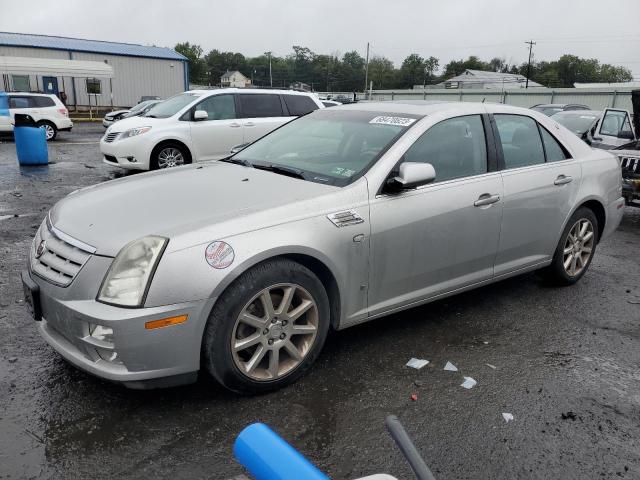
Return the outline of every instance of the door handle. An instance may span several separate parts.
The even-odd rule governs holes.
[[[572,182],[573,178],[571,176],[559,175],[554,182],[554,185],[564,185],[569,183]]]
[[[474,202],[474,206],[479,207],[483,206],[490,205],[499,201],[501,196],[497,195],[493,195],[486,193],[487,194],[483,194]]]
[[[248,122],[243,125],[247,127],[252,127],[256,125],[252,122]]]
[[[241,127],[241,124],[237,123],[234,122],[234,123],[229,124],[229,126],[233,128],[237,128]]]

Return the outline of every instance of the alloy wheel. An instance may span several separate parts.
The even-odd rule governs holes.
[[[286,375],[299,366],[312,348],[317,336],[319,315],[316,301],[304,288],[297,284],[283,283],[264,288],[244,306],[235,323],[231,338],[231,350],[235,365],[245,376],[257,381],[269,381],[278,379]]]
[[[177,166],[184,165],[184,157],[181,151],[176,148],[172,147],[168,147],[161,150],[158,155],[158,159],[157,163],[159,168],[168,168]]]
[[[43,128],[45,130],[45,134],[46,140],[51,140],[53,137],[55,132],[52,126],[48,124],[44,124],[40,127]]]
[[[595,239],[594,228],[592,223],[588,219],[582,218],[575,223],[570,230],[566,240],[563,252],[563,263],[565,271],[570,277],[574,277],[580,274],[587,265],[592,254]]]

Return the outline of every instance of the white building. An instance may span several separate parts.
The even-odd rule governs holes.
[[[165,98],[188,89],[188,59],[170,48],[40,35],[0,32],[0,91],[24,91],[53,93],[66,100],[66,104],[72,108],[85,109],[90,106],[106,108],[129,107],[138,103],[143,96],[154,96]]]
[[[244,88],[251,86],[251,80],[235,69],[234,71],[228,71],[221,76],[221,87]]]
[[[526,77],[519,74],[515,74],[467,69],[463,73],[438,84],[439,88],[456,89],[464,88],[467,89],[502,89],[525,88],[527,81]],[[544,86],[529,79],[528,87],[542,87]]]

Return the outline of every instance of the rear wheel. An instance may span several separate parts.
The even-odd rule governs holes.
[[[182,145],[175,143],[166,143],[160,145],[153,150],[151,157],[151,170],[170,168],[187,164],[192,162],[186,150]]]
[[[582,206],[570,218],[561,237],[555,252],[552,264],[543,271],[544,275],[554,283],[561,285],[571,285],[577,282],[586,272],[589,267],[596,249],[598,238],[598,224],[596,216],[591,209]]]
[[[57,130],[56,126],[52,123],[47,121],[42,121],[38,123],[38,127],[44,129],[45,131],[45,136],[47,141],[54,141],[57,135]]]
[[[282,259],[265,262],[245,273],[223,294],[210,314],[203,341],[203,359],[208,372],[227,388],[240,393],[259,393],[277,389],[293,382],[305,373],[316,359],[324,343],[329,327],[329,304],[327,294],[320,280],[308,268],[291,261]]]

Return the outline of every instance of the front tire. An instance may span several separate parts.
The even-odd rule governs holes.
[[[191,162],[190,156],[183,146],[177,143],[165,143],[155,147],[151,155],[150,165],[152,170],[162,169],[185,165]]]
[[[550,266],[543,270],[544,276],[554,284],[567,286],[577,283],[587,271],[595,253],[598,240],[598,221],[592,210],[586,207],[580,207],[571,217],[567,223],[554,254],[553,260]]]
[[[56,126],[52,123],[47,121],[42,121],[37,124],[39,128],[43,128],[45,131],[45,136],[47,141],[54,141],[57,136],[57,130]]]
[[[205,330],[202,347],[203,361],[208,372],[227,388],[238,393],[253,394],[276,390],[294,382],[310,368],[322,349],[329,327],[329,301],[324,287],[315,274],[305,267],[291,260],[277,259],[265,262],[244,273],[222,295],[211,312]]]

